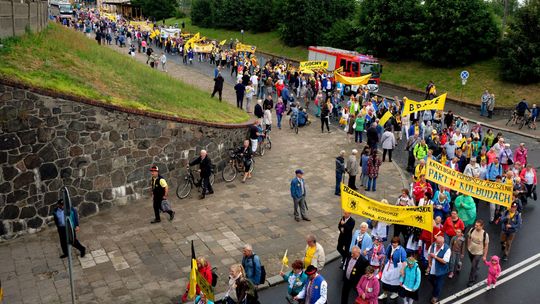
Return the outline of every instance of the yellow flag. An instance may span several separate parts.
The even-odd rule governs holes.
[[[379,124],[382,128],[390,118],[393,117],[393,116],[390,111],[386,111],[384,115],[380,118],[379,123]]]
[[[367,84],[370,78],[371,78],[371,74],[366,75],[359,77],[351,77],[343,76],[342,74],[334,72],[334,77],[337,82],[348,85],[362,85]]]
[[[397,206],[382,203],[365,196],[355,191],[342,183],[341,186],[341,196],[342,210],[378,221],[385,222],[389,224],[397,224],[416,227],[432,232],[433,227],[433,205],[425,206]]]
[[[191,268],[189,283],[190,283],[190,287],[188,293],[189,298],[192,299],[196,296],[197,276],[198,269],[195,254],[194,245],[192,240],[191,245],[192,256],[191,263],[192,263]]]
[[[338,73],[342,73],[343,71],[343,66],[341,67],[337,68],[339,69],[334,70],[334,74]]]
[[[218,44],[221,46],[225,45],[227,41],[227,39],[223,40]]]
[[[448,93],[445,93],[433,99],[419,102],[406,98],[404,98],[405,104],[404,104],[402,116],[406,116],[416,112],[427,110],[444,110],[445,101]]]
[[[287,255],[288,249],[287,249],[284,255],[282,260],[282,264],[285,266],[288,266],[288,260]]]

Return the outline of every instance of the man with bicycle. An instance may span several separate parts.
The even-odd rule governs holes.
[[[204,199],[207,193],[212,195],[214,192],[212,186],[210,182],[210,177],[212,173],[212,163],[210,159],[207,154],[207,150],[200,150],[200,156],[194,160],[189,163],[188,168],[195,165],[199,165],[201,180],[202,192],[199,199]]]
[[[522,120],[525,114],[525,110],[526,111],[532,112],[531,111],[526,100],[524,99],[522,99],[518,104],[515,109],[518,117]]]

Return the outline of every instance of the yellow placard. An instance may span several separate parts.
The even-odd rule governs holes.
[[[384,127],[384,126],[388,120],[392,117],[393,117],[392,113],[388,110],[389,111],[386,111],[384,115],[380,118],[379,123],[380,126]]]
[[[141,31],[146,31],[151,32],[153,28],[153,24],[152,23],[148,24],[144,21],[130,21],[130,25],[132,25],[135,29],[140,28]]]
[[[433,227],[433,206],[397,206],[382,203],[367,197],[355,191],[341,183],[341,196],[342,210],[378,221],[394,224],[404,225],[417,227],[431,232]]]
[[[443,165],[431,159],[428,159],[426,170],[426,179],[443,186],[447,187],[460,193],[466,194],[484,201],[504,206],[510,208],[512,201],[513,188],[511,184],[494,182],[464,175],[464,174]]]
[[[211,285],[197,269],[197,284],[202,292],[206,295],[207,299],[214,301],[214,297],[215,298],[213,289]]]
[[[251,45],[241,44],[243,43],[237,43],[236,46],[236,51],[239,52],[244,52],[255,53],[256,49],[256,47]]]
[[[448,93],[445,93],[433,99],[419,102],[405,98],[405,104],[403,110],[402,116],[406,116],[416,112],[427,110],[444,110],[445,101]]]
[[[194,45],[193,43],[193,48],[194,52],[201,53],[211,53],[213,49],[213,45],[211,44],[201,44],[195,43]]]
[[[320,69],[327,70],[328,68],[328,61],[302,61],[301,63],[300,61],[299,69],[300,71],[307,70],[315,70]]]
[[[366,85],[371,77],[371,74],[366,75],[359,77],[351,77],[343,76],[342,74],[334,72],[334,77],[336,81],[346,85]]]

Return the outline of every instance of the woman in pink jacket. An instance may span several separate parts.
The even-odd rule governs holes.
[[[520,145],[514,152],[514,163],[516,162],[520,162],[524,167],[527,163],[527,154],[528,152],[526,148],[524,143],[520,143]]]
[[[519,176],[520,176],[521,180],[525,183],[527,191],[527,197],[532,197],[535,201],[536,199],[536,189],[533,189],[536,187],[537,183],[537,176],[535,168],[533,168],[531,164],[528,164],[521,172]]]
[[[366,269],[366,273],[361,278],[359,282],[356,287],[359,296],[357,298],[355,302],[357,304],[378,304],[378,297],[380,289],[379,284],[378,278],[374,274],[375,271],[373,267],[369,266]]]

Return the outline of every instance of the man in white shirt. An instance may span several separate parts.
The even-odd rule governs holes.
[[[428,259],[429,277],[432,284],[433,288],[431,303],[437,303],[444,284],[444,282],[448,272],[448,264],[450,260],[451,255],[451,251],[448,245],[444,243],[444,236],[438,236],[435,242],[430,247],[428,251],[429,254]]]
[[[317,268],[312,265],[307,267],[305,272],[308,276],[309,279],[308,283],[300,293],[295,297],[294,296],[294,300],[304,299],[306,304],[323,304],[327,303],[327,283],[321,275],[317,273]]]

